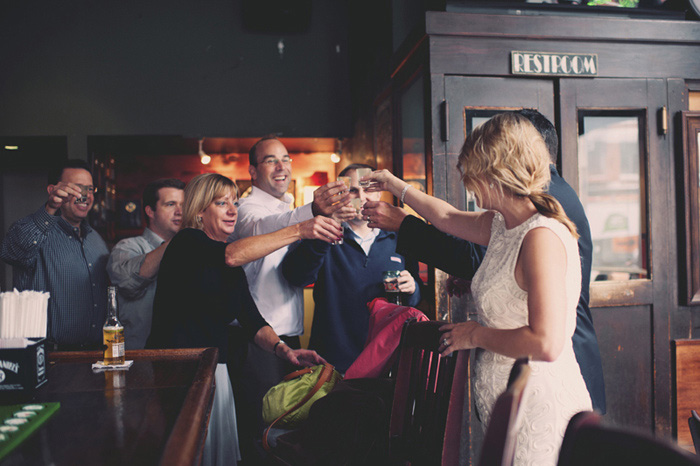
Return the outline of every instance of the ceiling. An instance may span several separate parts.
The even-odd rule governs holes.
[[[199,139],[179,136],[88,136],[88,153],[104,155],[134,155],[151,156],[197,154],[199,149]],[[251,146],[260,138],[204,138],[203,145],[204,152],[211,155],[216,154],[247,153]],[[285,145],[290,153],[335,152],[337,142],[336,138],[280,138],[281,142]]]

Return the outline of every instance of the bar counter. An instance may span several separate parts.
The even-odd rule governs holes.
[[[92,464],[109,465],[151,465],[155,464],[178,465],[200,464],[201,456],[214,394],[214,375],[218,358],[218,350],[214,348],[200,349],[154,350],[126,351],[126,359],[135,361],[128,371],[109,371],[93,373],[91,364],[102,359],[102,352],[49,353],[48,383],[36,390],[32,398],[26,398],[19,402],[60,402],[60,410],[35,433],[2,461],[2,466],[55,464],[60,465]]]

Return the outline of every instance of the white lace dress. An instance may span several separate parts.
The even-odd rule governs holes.
[[[517,439],[515,458],[515,465],[555,465],[565,430],[570,419],[577,412],[591,409],[591,402],[574,354],[571,340],[576,324],[576,308],[580,293],[581,277],[580,261],[577,243],[563,224],[553,219],[537,214],[515,228],[508,230],[501,214],[496,212],[491,229],[491,235],[486,254],[472,282],[472,290],[481,324],[487,327],[505,329],[519,328],[528,324],[527,292],[523,291],[515,280],[515,267],[523,239],[529,230],[542,226],[553,231],[564,243],[567,255],[566,298],[566,343],[560,356],[553,362],[534,361],[530,363],[531,371],[526,390]],[[476,405],[483,425],[487,425],[496,399],[506,388],[508,378],[514,359],[480,349],[476,360],[474,385]]]

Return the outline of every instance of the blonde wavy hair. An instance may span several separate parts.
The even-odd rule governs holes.
[[[238,194],[238,187],[233,181],[227,177],[216,173],[205,173],[195,177],[185,186],[181,228],[195,228],[201,230],[203,226],[201,220],[198,216],[214,199],[225,195],[233,189],[237,198]]]
[[[566,215],[560,203],[546,191],[550,181],[550,156],[546,145],[541,135],[528,119],[516,113],[510,112],[497,115],[477,127],[469,134],[459,155],[458,166],[462,174],[462,180],[467,190],[473,191],[479,199],[484,199],[483,183],[494,185],[502,194],[507,192],[519,197],[528,197],[542,215],[556,219],[567,227],[574,237],[578,238],[576,226]]]

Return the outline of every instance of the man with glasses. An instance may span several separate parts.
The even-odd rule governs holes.
[[[97,349],[102,348],[102,327],[106,319],[107,291],[106,265],[109,254],[107,247],[100,235],[88,225],[87,216],[93,204],[95,190],[89,166],[83,160],[66,160],[49,175],[48,201],[34,213],[15,222],[10,228],[3,241],[0,256],[4,261],[13,266],[13,286],[19,290],[48,291],[50,295],[48,306],[48,350],[74,350]]]
[[[112,250],[107,266],[107,271],[112,282],[118,287],[119,317],[125,329],[125,349],[143,349],[150,334],[152,325],[153,305],[157,283],[157,276],[163,255],[170,241],[180,229],[185,183],[178,178],[161,179],[148,183],[144,189],[142,203],[147,226],[141,235],[124,239],[118,242]]]
[[[293,198],[287,192],[292,176],[292,161],[284,144],[274,137],[265,137],[255,143],[249,151],[249,172],[252,182],[251,194],[239,201],[238,220],[230,241],[271,232],[312,218],[316,215],[333,216],[341,220],[356,214],[349,204],[350,197],[343,182],[332,182],[315,190],[313,203],[293,209]],[[282,360],[253,344],[249,344],[239,327],[231,326],[231,355],[240,355],[240,360],[229,356],[229,369],[236,399],[243,460],[254,464],[249,447],[262,429],[262,398],[269,388],[278,383],[291,370]],[[303,290],[292,286],[282,276],[279,266],[289,247],[283,247],[263,258],[242,266],[245,271],[251,294],[260,313],[281,338],[283,343],[294,348],[300,348],[300,336],[304,331],[303,319],[304,315]],[[252,438],[244,438],[248,433]]]

